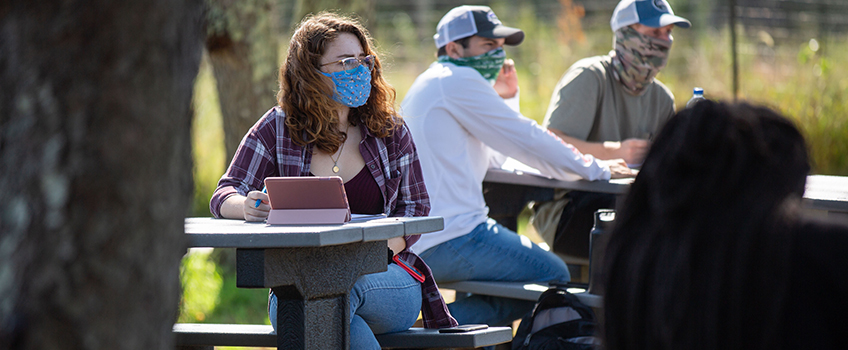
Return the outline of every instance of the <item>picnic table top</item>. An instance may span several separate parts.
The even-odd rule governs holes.
[[[199,218],[185,218],[185,234],[189,237],[189,247],[236,248],[271,248],[294,247],[315,247],[381,240],[408,235],[414,235],[437,231],[444,227],[443,217],[392,217],[339,225],[270,225],[263,222],[248,222],[241,220]]]
[[[570,181],[558,180],[530,172],[524,172],[519,170],[489,169],[483,181],[490,182],[550,188],[558,188],[602,193],[623,194],[627,192],[635,178],[617,179],[606,181],[596,181],[578,180]],[[804,206],[813,209],[848,213],[848,177],[844,176],[818,175],[811,175],[807,177],[806,188],[803,199]]]

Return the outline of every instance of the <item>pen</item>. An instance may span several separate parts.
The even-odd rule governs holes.
[[[258,207],[261,203],[261,199],[257,199],[255,205],[255,207],[259,208]],[[267,193],[267,185],[265,188],[264,186],[262,192],[265,193]]]

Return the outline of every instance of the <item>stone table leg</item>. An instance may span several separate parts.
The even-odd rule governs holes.
[[[237,249],[237,286],[248,288],[272,288],[278,299],[278,349],[348,349],[350,325],[349,293],[357,278],[363,274],[387,271],[386,241],[373,241],[331,246],[270,249]]]

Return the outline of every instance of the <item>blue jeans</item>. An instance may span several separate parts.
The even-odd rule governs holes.
[[[418,255],[429,265],[437,282],[448,282],[469,280],[494,281],[545,282],[554,280],[569,281],[570,277],[566,264],[554,254],[543,249],[526,238],[500,225],[490,218],[467,234],[435,246]],[[466,298],[460,299],[448,305],[451,314],[460,324],[483,323],[492,326],[505,326],[522,317],[533,308],[535,302],[522,300],[479,295],[473,295]]]
[[[350,333],[350,349],[381,349],[374,334],[380,334],[404,331],[410,328],[415,322],[422,306],[421,284],[396,264],[390,264],[386,272],[363,275],[355,282],[350,295],[350,310],[351,314]],[[272,326],[277,330],[277,297],[272,294],[269,303],[269,315]]]

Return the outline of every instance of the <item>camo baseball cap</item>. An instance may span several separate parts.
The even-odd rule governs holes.
[[[494,39],[501,38],[505,38],[505,45],[518,45],[524,40],[524,32],[520,29],[504,26],[491,9],[487,6],[475,6],[463,5],[451,9],[440,21],[437,26],[437,32],[434,36],[434,40],[437,48],[444,47],[447,43],[461,39],[473,35]]]
[[[623,27],[638,23],[650,27],[656,28],[663,27],[670,24],[674,24],[683,28],[689,28],[691,25],[690,21],[684,18],[674,15],[671,7],[666,0],[622,0],[616,7],[610,22],[613,32]]]

